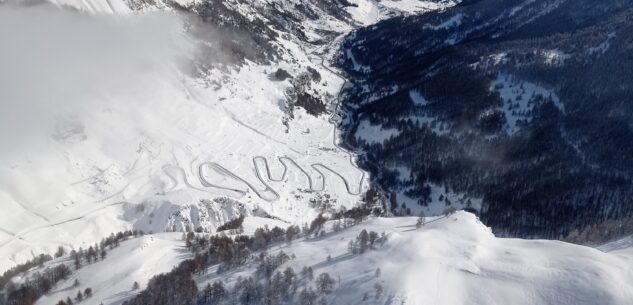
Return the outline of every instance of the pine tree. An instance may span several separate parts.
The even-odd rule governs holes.
[[[349,252],[353,254],[357,254],[358,253],[358,249],[357,244],[354,240],[350,240],[348,244],[348,248]]]
[[[213,286],[211,286],[211,291],[212,301],[215,303],[220,303],[221,300],[226,296],[227,292],[222,282],[218,281],[217,281],[213,283]]]
[[[88,263],[89,265],[92,261],[93,255],[94,250],[92,246],[90,246],[86,253],[86,260]]]
[[[307,281],[312,281],[313,279],[313,271],[312,267],[304,267],[301,272],[301,276],[305,279],[309,280]]]
[[[375,294],[375,298],[376,300],[380,298],[383,292],[383,286],[379,283],[375,283],[374,286]]]
[[[328,273],[321,273],[318,277],[316,281],[316,286],[319,292],[327,294],[331,293],[335,282],[330,276]]]
[[[378,233],[372,231],[370,232],[369,233],[369,237],[368,235],[369,240],[369,244],[372,249],[375,243],[377,239],[378,241]]]
[[[287,268],[286,268],[283,274],[284,274],[284,284],[288,287],[292,284],[296,276],[296,275],[293,269],[289,267]]]
[[[458,211],[455,208],[451,206],[451,207],[446,208],[443,213],[445,216],[449,216],[453,214]]]
[[[375,204],[375,200],[377,193],[372,186],[366,191],[365,196],[365,203],[366,201],[367,205],[372,206]]]
[[[333,231],[335,232],[337,232],[341,231],[342,227],[341,222],[340,220],[336,220],[333,225]]]
[[[75,269],[77,270],[81,268],[81,260],[79,256],[77,255],[74,260]]]
[[[364,228],[360,233],[357,238],[358,250],[360,254],[364,253],[368,248],[369,235],[367,231]]]
[[[290,244],[294,238],[295,235],[294,226],[291,226],[287,228],[285,234],[285,239],[288,244]]]
[[[55,258],[57,258],[62,257],[65,253],[65,249],[61,246],[59,246],[55,254]]]
[[[136,282],[133,283],[132,290],[138,290],[140,287],[138,283],[139,282],[134,281]]]
[[[318,297],[318,295],[310,288],[301,291],[298,297],[298,304],[301,305],[316,305],[316,301]]]
[[[392,212],[396,212],[395,211],[398,207],[397,198],[397,194],[395,192],[391,192],[390,199],[390,207]]]

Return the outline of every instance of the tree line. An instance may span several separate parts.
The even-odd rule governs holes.
[[[208,235],[189,232],[185,237],[187,247],[194,253],[194,258],[182,262],[169,273],[158,275],[151,279],[146,289],[131,299],[126,301],[123,305],[187,305],[232,304],[273,305],[286,303],[306,305],[317,304],[326,304],[325,296],[332,292],[335,282],[329,274],[325,273],[318,275],[313,286],[314,274],[311,267],[304,267],[298,276],[291,267],[279,272],[279,267],[293,258],[282,251],[276,254],[268,254],[265,250],[275,243],[291,243],[299,237],[311,238],[323,236],[325,230],[324,225],[329,220],[333,221],[332,231],[336,232],[345,227],[354,225],[364,220],[375,210],[366,204],[349,209],[342,209],[331,214],[329,218],[321,214],[308,224],[301,226],[290,226],[285,229],[276,226],[270,229],[266,226],[255,230],[253,236],[241,235],[230,237],[225,234]],[[227,287],[220,281],[209,284],[200,291],[193,279],[194,275],[204,275],[209,267],[217,265],[217,273],[223,273],[248,263],[254,263],[258,265],[250,277],[239,277],[233,287]],[[358,238],[358,248],[364,251],[373,247],[376,242],[381,240],[377,233],[363,230]],[[254,254],[260,250],[259,256]]]
[[[4,272],[0,277],[0,287],[2,287],[4,292],[4,296],[0,296],[0,304],[13,305],[29,305],[33,304],[43,295],[49,292],[59,281],[67,279],[73,271],[70,266],[77,270],[86,265],[105,259],[107,255],[107,251],[111,250],[119,246],[121,241],[125,240],[132,236],[136,237],[144,234],[144,232],[128,230],[112,234],[86,249],[79,247],[78,250],[70,250],[69,257],[72,264],[62,261],[57,265],[44,268],[45,263],[52,261],[53,259],[62,259],[67,254],[65,248],[60,246],[54,254],[54,258],[50,255],[42,254],[22,264],[20,264]],[[82,292],[78,292],[75,298],[76,303],[92,295],[92,288],[87,288]],[[25,274],[27,278],[24,283],[18,284],[14,283],[12,279],[21,274]],[[37,270],[31,273],[26,273],[36,267],[45,269],[41,271]],[[67,301],[72,299],[69,296],[68,299],[59,301],[68,304],[72,304]]]

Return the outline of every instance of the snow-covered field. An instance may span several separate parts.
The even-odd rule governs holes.
[[[458,212],[450,216],[427,218],[427,224],[419,228],[415,226],[417,218],[373,218],[356,226],[337,232],[331,230],[332,221],[326,227],[328,232],[323,237],[297,240],[290,244],[278,244],[268,250],[269,255],[282,251],[294,258],[277,269],[283,270],[290,266],[298,273],[304,267],[313,267],[315,279],[320,273],[328,273],[335,281],[334,289],[326,298],[328,304],[431,304],[443,305],[464,304],[523,304],[582,305],[609,304],[628,305],[633,299],[633,275],[630,271],[633,255],[630,238],[603,246],[597,249],[555,241],[496,238],[472,213]],[[174,265],[177,260],[186,257],[178,251],[183,242],[174,237],[176,233],[127,240],[102,262],[85,267],[76,275],[58,286],[55,293],[41,300],[40,305],[69,293],[76,294],[76,289],[65,290],[77,277],[91,287],[102,287],[84,304],[117,304],[137,292],[131,290],[132,281],[138,281],[142,288],[152,273],[164,271],[169,267],[156,265],[161,247],[169,248],[161,257],[166,265]],[[216,274],[217,265],[210,267],[207,273],[196,277],[199,288],[220,279],[229,288],[239,276],[253,276],[258,264],[254,263],[222,274]],[[347,244],[359,235],[361,229],[387,236],[384,242],[362,254],[350,254]],[[118,265],[115,274],[120,275],[121,281],[98,275],[106,273],[115,261]],[[144,262],[140,256],[155,250]],[[376,297],[376,284],[382,287],[382,292]]]
[[[543,100],[549,100],[559,109],[564,112],[564,107],[555,93],[537,84],[517,79],[511,75],[500,74],[491,84],[491,90],[497,91],[503,101],[503,105],[502,109],[505,114],[507,122],[505,127],[507,132],[512,135],[519,131],[522,124],[525,124],[531,120],[531,115],[536,103],[543,102]]]
[[[633,275],[630,271],[633,255],[629,244],[627,248],[611,252],[556,241],[511,239],[497,238],[474,215],[464,212],[459,212],[447,218],[429,218],[426,226],[416,229],[416,218],[376,218],[338,233],[329,233],[323,238],[303,240],[278,247],[268,253],[283,251],[289,255],[295,254],[296,258],[280,268],[292,267],[297,272],[305,266],[313,267],[315,276],[326,271],[336,280],[335,290],[327,299],[330,304],[487,304],[551,304],[562,305],[629,304],[633,298]],[[363,254],[353,255],[348,252],[348,243],[364,229],[386,234],[386,243]],[[245,268],[228,279],[211,274],[198,282],[202,284],[220,279],[230,282],[238,276],[247,276],[254,272],[253,268]],[[382,295],[375,300],[375,283],[380,283],[384,288]],[[369,301],[362,301],[366,293],[369,297]],[[380,269],[380,276],[376,276],[376,269]]]
[[[373,125],[367,120],[362,120],[359,124],[356,132],[356,136],[358,140],[363,140],[370,144],[381,144],[387,140],[398,135],[399,131],[393,128],[385,128],[381,125]]]
[[[150,278],[158,274],[167,272],[182,261],[192,256],[181,238],[182,233],[160,233],[131,239],[122,243],[121,246],[109,251],[106,259],[85,266],[75,272],[66,280],[60,283],[49,293],[40,298],[36,304],[54,304],[60,300],[74,299],[78,291],[82,292],[87,288],[91,288],[93,292],[92,297],[85,299],[81,304],[119,304],[145,287]],[[63,262],[72,265],[72,261],[68,262],[69,258],[52,261],[47,265],[53,265]],[[135,282],[139,284],[138,290],[132,290]],[[74,286],[76,279],[80,286]]]
[[[334,147],[333,128],[325,116],[313,117],[298,108],[287,130],[283,124],[285,93],[290,83],[271,80],[269,76],[278,66],[260,66],[252,63],[226,72],[214,70],[203,79],[187,76],[177,65],[186,63],[181,57],[193,55],[184,45],[190,41],[182,33],[183,21],[174,14],[150,14],[126,17],[101,15],[95,17],[48,8],[35,7],[20,9],[0,8],[0,37],[9,37],[18,28],[31,37],[42,37],[40,41],[13,39],[2,52],[3,69],[3,97],[17,103],[28,101],[27,107],[6,112],[3,117],[18,116],[39,108],[33,120],[12,120],[5,130],[3,146],[13,144],[13,149],[2,153],[0,200],[4,211],[0,216],[0,270],[30,258],[36,252],[52,253],[58,244],[75,247],[97,240],[110,233],[133,227],[147,231],[171,229],[168,219],[182,208],[193,211],[187,219],[190,223],[201,223],[196,214],[208,214],[209,230],[243,212],[251,214],[257,209],[293,222],[312,219],[315,214],[305,203],[312,195],[306,174],[315,182],[314,189],[326,189],[343,205],[354,205],[359,197],[346,193],[338,176],[328,175],[325,179],[309,165],[321,163],[335,170],[357,190],[363,173],[351,166],[348,155]],[[286,40],[289,57],[278,65],[295,74],[309,66],[319,69],[322,76],[321,91],[335,93],[343,81],[311,61],[298,45]],[[253,161],[257,155],[267,159],[274,175],[282,172],[282,167],[277,158],[284,157],[294,162],[281,182],[275,182],[257,174],[265,169]],[[202,204],[216,197],[231,197],[240,207]],[[29,62],[15,59],[20,50],[28,50]],[[146,33],[162,27],[165,33],[146,38]],[[15,138],[10,130],[27,130]],[[58,60],[51,64],[47,60],[52,52]],[[94,37],[91,31],[103,30],[101,37]],[[87,31],[73,31],[77,23]],[[39,17],[43,28],[32,25]],[[149,217],[155,221],[138,222]],[[20,68],[8,61],[20,62]],[[27,83],[34,88],[25,89]]]
[[[52,289],[36,304],[50,304],[75,295],[79,289],[92,288],[94,294],[81,304],[119,304],[139,292],[131,287],[137,281],[143,289],[150,279],[191,257],[179,232],[193,230],[214,233],[217,226],[245,214],[244,234],[251,234],[259,227],[281,227],[308,222],[319,213],[310,205],[325,198],[334,208],[355,206],[368,186],[366,175],[354,165],[354,154],[340,149],[332,113],[314,116],[295,106],[292,119],[288,119],[288,92],[292,80],[276,80],[273,76],[279,67],[296,76],[312,68],[322,76],[311,87],[330,110],[337,109],[336,97],[344,81],[327,65],[338,42],[319,48],[282,33],[274,45],[282,50],[280,61],[262,65],[247,60],[242,66],[191,73],[192,64],[199,56],[196,40],[186,34],[187,17],[173,12],[160,12],[168,6],[161,1],[139,2],[141,11],[132,11],[126,2],[114,0],[51,0],[54,6],[15,6],[21,0],[13,0],[10,5],[0,7],[0,85],[0,144],[4,148],[0,154],[0,272],[42,253],[52,254],[60,244],[67,249],[85,248],[114,232],[131,229],[153,233],[122,242],[121,246],[108,252],[106,259],[84,266]],[[279,268],[312,266],[316,275],[327,271],[337,282],[327,301],[332,304],[554,304],[558,305],[631,304],[633,299],[633,243],[629,237],[595,249],[554,241],[532,241],[496,238],[473,214],[459,212],[448,217],[429,217],[426,226],[416,229],[417,218],[376,218],[335,233],[330,221],[326,235],[273,246],[268,253],[283,251],[295,258]],[[353,19],[349,24],[328,16],[304,22],[307,39],[320,39],[318,30],[333,30],[343,35],[358,25],[368,25],[396,14],[415,13],[453,5],[452,1],[437,3],[413,0],[350,0],[355,6],[346,7]],[[547,89],[527,82],[519,83],[500,77],[494,87],[504,99],[509,132],[516,132],[530,108],[529,99],[538,94],[547,97]],[[447,199],[463,207],[479,208],[479,201],[470,202],[438,186],[430,184],[433,202],[423,210],[427,215],[441,214]],[[386,242],[363,254],[350,254],[347,246],[363,229],[385,234]],[[215,265],[196,280],[200,287],[219,279],[231,285],[238,276],[251,276],[257,266],[251,264],[218,276]],[[398,133],[364,121],[356,136],[375,144]],[[274,0],[244,4],[228,0],[246,16],[256,16],[258,6],[273,3],[292,8],[299,0]],[[73,264],[68,256],[45,263],[44,268],[62,263]],[[412,91],[410,96],[416,105],[425,106],[424,96]],[[399,201],[412,208],[418,205],[398,192]],[[436,26],[447,29],[460,23],[458,18]],[[402,180],[409,179],[408,168],[399,168]],[[177,2],[184,8],[197,2],[184,0]]]
[[[380,1],[372,0],[350,0],[349,2],[355,5],[347,8],[348,12],[351,14],[355,21],[365,26],[373,24],[388,17],[403,13],[410,14],[420,13],[445,8],[453,5],[459,1],[453,1],[453,0],[438,2],[419,0],[384,0]]]
[[[265,65],[247,61],[243,66],[206,71],[202,76],[191,72],[191,62],[198,59],[197,42],[186,34],[187,16],[162,11],[167,7],[160,1],[141,6],[141,12],[131,10],[124,1],[89,1],[59,0],[51,1],[55,6],[20,6],[21,0],[13,0],[0,8],[0,38],[5,42],[0,53],[0,71],[2,107],[0,145],[7,148],[0,153],[0,200],[3,210],[0,216],[0,272],[39,253],[51,253],[60,245],[71,248],[89,244],[113,232],[130,229],[158,232],[202,228],[209,231],[240,214],[259,217],[274,216],[288,223],[302,223],[313,219],[317,212],[306,204],[320,194],[330,194],[334,207],[355,205],[366,187],[367,175],[353,165],[354,156],[335,145],[338,139],[328,113],[317,117],[307,114],[303,108],[295,107],[294,118],[283,124],[287,117],[287,90],[292,86],[289,80],[279,81],[270,76],[280,67],[296,76],[313,67],[321,76],[321,80],[311,86],[330,108],[335,110],[336,96],[344,80],[322,64],[322,58],[330,58],[336,42],[326,49],[307,45],[292,36],[282,35],[274,44],[283,50],[280,61]],[[357,0],[359,6],[346,8],[357,18],[368,16],[354,11],[359,9],[380,12],[370,20],[356,19],[355,24],[374,22],[391,14],[436,9],[449,4],[436,5],[425,1],[377,1]],[[317,29],[334,30],[343,35],[356,26],[325,16],[305,23],[306,37],[318,38]],[[228,1],[240,9],[245,16],[254,16],[262,2],[245,5]],[[289,7],[297,1],[274,0]],[[181,1],[185,7],[196,2]]]

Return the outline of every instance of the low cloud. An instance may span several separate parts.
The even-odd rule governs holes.
[[[0,5],[0,108],[0,144],[5,152],[12,146],[17,152],[20,146],[37,136],[50,136],[59,116],[71,114],[81,116],[83,112],[108,106],[101,103],[114,100],[121,95],[132,95],[143,96],[142,91],[152,91],[152,80],[160,78],[177,77],[177,65],[184,64],[183,58],[187,58],[191,52],[191,46],[183,33],[184,17],[168,13],[158,13],[129,16],[99,15],[89,15],[78,12],[59,9],[48,5],[20,6]],[[139,103],[148,102],[139,99]]]

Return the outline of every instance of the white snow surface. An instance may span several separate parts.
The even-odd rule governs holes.
[[[522,125],[530,121],[533,108],[537,105],[535,98],[540,97],[551,100],[557,108],[564,112],[564,106],[558,97],[555,92],[540,85],[519,79],[511,75],[503,74],[499,74],[497,78],[491,82],[490,90],[498,92],[503,102],[502,110],[504,111],[507,122],[506,125],[506,131],[511,135],[519,131]]]
[[[37,305],[56,304],[59,300],[69,298],[74,299],[78,291],[82,291],[87,288],[92,288],[93,296],[85,299],[80,303],[85,305],[112,304],[119,304],[145,288],[148,282],[153,276],[163,273],[168,272],[182,261],[192,257],[189,251],[185,246],[181,237],[183,233],[160,233],[162,234],[147,235],[122,242],[120,246],[108,252],[106,259],[84,266],[75,272],[66,280],[54,286],[51,292],[45,295],[37,301]],[[66,257],[49,262],[46,266],[53,266],[60,263],[68,264],[74,269],[72,259]],[[139,284],[140,290],[132,290],[134,282]],[[75,280],[79,280],[79,287],[73,287]]]
[[[391,218],[374,218],[338,232],[332,232],[332,220],[325,225],[326,234],[317,238],[301,238],[289,244],[283,243],[271,246],[266,252],[273,255],[283,251],[293,259],[278,268],[281,272],[291,266],[297,273],[304,267],[313,267],[315,277],[322,273],[329,273],[336,282],[332,293],[326,296],[327,304],[422,304],[455,305],[461,304],[502,305],[509,304],[526,305],[541,304],[564,305],[628,305],[633,299],[633,274],[629,271],[633,258],[633,244],[630,237],[594,248],[557,241],[498,238],[471,213],[457,212],[445,217],[427,217],[425,226],[416,229],[417,217]],[[169,270],[183,260],[191,257],[183,245],[180,233],[161,233],[123,241],[120,247],[108,252],[106,259],[83,267],[68,279],[57,284],[50,293],[38,301],[37,305],[50,304],[62,298],[75,296],[78,289],[93,288],[93,297],[84,300],[82,304],[118,305],[142,290],[131,290],[135,280],[143,289],[152,276]],[[217,273],[217,266],[212,266],[204,273],[194,278],[200,288],[221,279],[228,288],[240,277],[253,276],[258,264],[254,262],[227,272]],[[348,243],[356,238],[362,229],[385,235],[385,240],[363,254],[349,254]],[[46,263],[43,269],[61,263],[72,264],[69,256]],[[376,298],[375,284],[380,284],[385,291]],[[76,278],[80,281],[80,287],[72,287]]]
[[[458,27],[462,22],[462,20],[465,16],[463,14],[459,13],[452,16],[448,19],[437,25],[429,25],[430,28],[434,30],[446,30],[451,28]]]
[[[370,121],[366,119],[364,119],[359,122],[355,135],[357,139],[366,141],[370,144],[380,143],[380,144],[389,139],[398,135],[399,131],[394,128],[385,128],[381,125],[372,125]]]
[[[452,1],[438,2],[422,0],[350,0],[349,2],[354,5],[346,7],[346,9],[357,23],[364,25],[371,25],[381,20],[397,14],[412,14],[421,13],[429,11],[441,9],[455,5],[457,1]]]
[[[589,53],[592,54],[596,54],[601,55],[605,53],[609,50],[611,43],[612,40],[616,37],[616,33],[614,32],[610,32],[612,33],[609,33],[606,39],[598,45],[594,47],[589,48]]]
[[[629,254],[633,254],[633,235],[631,235],[605,244],[598,247],[597,248],[602,251],[616,254],[618,253]]]
[[[572,56],[558,49],[551,49],[549,50],[541,50],[537,53],[540,54],[543,58],[545,63],[549,65],[559,65],[565,62],[568,59]]]
[[[0,54],[0,107],[0,144],[4,149],[0,155],[0,272],[42,253],[53,253],[59,244],[69,249],[92,243],[113,232],[131,229],[156,232],[202,228],[211,233],[219,225],[240,215],[265,218],[271,215],[283,223],[302,223],[312,220],[318,213],[306,204],[317,195],[327,193],[332,197],[334,207],[356,205],[366,187],[366,175],[353,165],[355,156],[334,145],[339,140],[328,114],[315,117],[298,108],[287,126],[283,125],[290,81],[275,81],[269,76],[280,67],[297,76],[311,66],[320,73],[322,80],[312,86],[332,110],[343,79],[321,64],[323,57],[329,60],[341,37],[352,30],[355,26],[324,15],[319,19],[306,21],[304,33],[311,39],[320,39],[317,29],[333,30],[342,34],[329,47],[316,49],[284,34],[274,43],[283,50],[281,61],[267,65],[247,62],[239,68],[215,69],[194,76],[189,67],[198,54],[197,42],[184,33],[185,17],[173,12],[161,1],[146,2],[115,0],[49,0],[54,6],[32,5],[22,0],[0,0],[11,4],[0,6],[0,39],[4,40]],[[442,8],[454,4],[412,0],[395,1],[353,0],[359,5],[356,14],[351,10],[354,24],[368,24],[391,16]],[[262,6],[274,4],[291,10],[300,0],[272,0],[267,2],[225,2],[249,18],[257,15]],[[179,4],[190,7],[196,0],[181,0]]]
[[[282,251],[297,258],[282,266],[279,271],[291,266],[297,273],[305,266],[312,266],[315,276],[326,271],[337,281],[333,293],[327,297],[328,304],[422,304],[455,305],[461,304],[502,305],[510,304],[523,305],[545,304],[560,305],[630,304],[633,299],[633,275],[630,271],[633,255],[632,251],[604,252],[593,248],[556,241],[496,238],[472,213],[458,212],[446,218],[428,218],[426,225],[419,229],[415,227],[416,218],[376,218],[338,233],[329,233],[321,238],[295,241],[290,245],[275,246],[269,253],[273,254]],[[353,255],[348,252],[348,243],[357,236],[362,229],[386,234],[386,243],[363,254]],[[215,267],[210,268],[207,275],[196,279],[200,286],[221,279],[230,285],[239,276],[251,276],[256,266],[248,266],[220,276],[214,273]],[[385,292],[375,300],[374,286],[377,282],[383,285]],[[363,302],[363,296],[366,292],[370,300]],[[378,267],[381,271],[379,277],[374,276]]]
[[[299,107],[287,127],[282,124],[289,82],[272,81],[268,76],[280,66],[296,76],[311,66],[319,71],[323,80],[315,86],[322,96],[335,96],[344,80],[322,67],[320,58],[310,54],[294,40],[284,40],[279,43],[287,52],[278,64],[260,65],[249,62],[238,69],[212,70],[201,78],[185,73],[190,58],[196,55],[196,46],[183,32],[184,19],[173,13],[137,13],[133,15],[92,15],[38,6],[23,8],[2,6],[0,10],[0,36],[6,43],[0,51],[0,75],[2,108],[0,144],[7,148],[0,153],[0,197],[4,212],[0,214],[0,272],[39,253],[53,253],[59,244],[69,248],[96,241],[113,232],[132,229],[156,232],[204,226],[208,231],[239,214],[269,214],[289,222],[303,223],[314,218],[318,213],[306,204],[317,192],[329,193],[336,201],[335,207],[356,205],[366,184],[361,182],[364,173],[352,165],[349,154],[333,145],[338,139],[326,115],[314,118]],[[269,177],[263,160],[268,160]],[[216,198],[230,198],[219,203]]]
[[[426,106],[428,105],[428,101],[426,99],[419,91],[415,90],[410,90],[409,92],[409,96],[415,106]]]
[[[248,63],[240,69],[214,70],[200,78],[184,73],[180,64],[193,56],[191,42],[182,33],[182,20],[172,14],[131,13],[124,1],[54,0],[55,5],[98,14],[93,18],[85,14],[56,11],[29,11],[16,13],[17,8],[0,7],[0,37],[5,43],[0,51],[0,101],[34,101],[2,115],[0,144],[7,148],[0,155],[0,272],[37,254],[52,253],[59,244],[68,249],[90,245],[113,232],[134,229],[157,232],[203,227],[209,231],[238,215],[247,215],[244,225],[246,235],[263,226],[282,226],[309,221],[318,213],[306,204],[319,193],[329,193],[338,205],[351,206],[358,202],[364,175],[350,163],[350,156],[333,145],[337,140],[327,116],[312,117],[299,108],[287,128],[281,124],[287,82],[274,82],[267,76],[281,66],[295,75],[310,65],[322,75],[319,93],[335,96],[344,81],[320,65],[321,60],[294,40],[281,38],[278,44],[287,51],[281,63],[267,66]],[[328,271],[338,282],[328,299],[331,304],[362,304],[366,292],[374,304],[584,305],[630,305],[633,299],[633,253],[630,239],[623,239],[596,249],[554,241],[497,238],[470,213],[460,212],[446,218],[428,218],[428,225],[416,230],[416,218],[374,218],[355,227],[314,239],[303,239],[271,248],[269,254],[282,250],[297,257],[280,268],[312,266],[316,274]],[[81,289],[92,287],[94,295],[81,304],[118,304],[138,292],[130,291],[134,280],[144,287],[152,276],[167,271],[190,255],[183,247],[180,233],[157,233],[125,241],[102,261],[86,265],[37,302],[47,305],[77,293],[71,285],[78,277]],[[358,24],[369,24],[386,17],[385,12],[438,9],[428,1],[357,0],[358,8],[348,8]],[[362,255],[349,255],[347,245],[362,229],[386,233],[386,243]],[[249,265],[220,278],[211,266],[208,275],[196,279],[201,286],[218,279],[233,282],[238,275],[251,275],[256,266]],[[398,132],[366,123],[359,137],[380,143]],[[431,185],[434,202],[425,213],[440,213],[444,203],[437,200],[444,190]],[[352,29],[329,19],[306,25],[310,30],[319,26],[347,30]],[[523,82],[525,91],[549,95],[548,89]],[[374,301],[373,287],[379,282],[386,291]],[[509,91],[500,94],[513,102],[520,93]],[[45,27],[31,27],[32,20],[44,20]],[[511,132],[519,127],[517,116],[508,127]],[[457,203],[461,196],[449,193],[444,195]],[[323,164],[337,172],[329,172],[314,164]],[[33,113],[29,121],[16,114]],[[408,168],[397,168],[405,180]],[[46,264],[70,263],[67,258]],[[159,2],[147,10],[161,10]],[[381,268],[381,277],[374,276],[376,268]],[[106,12],[127,15],[111,17]],[[317,34],[307,30],[308,38]],[[16,142],[15,130],[21,131]],[[264,158],[270,167],[269,177]]]

